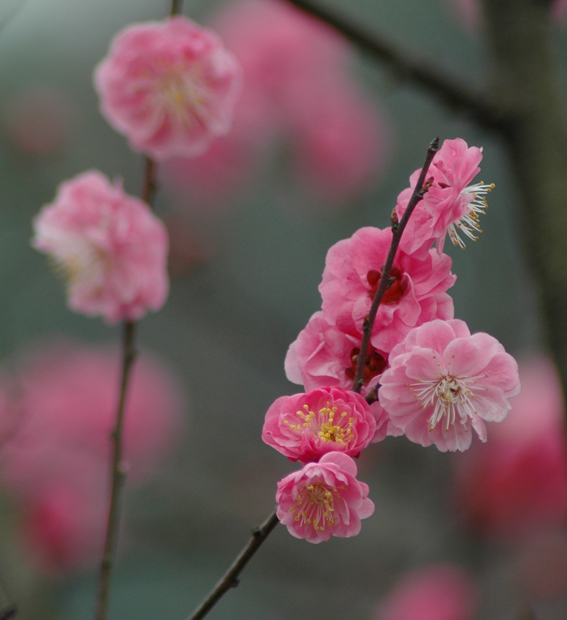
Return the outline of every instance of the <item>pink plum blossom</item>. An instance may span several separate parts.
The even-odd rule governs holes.
[[[174,16],[162,22],[150,22],[131,25],[117,34],[112,43],[108,56],[97,66],[94,76],[95,86],[101,99],[100,105],[102,113],[114,128],[128,137],[131,147],[158,160],[164,160],[173,157],[194,157],[204,152],[214,138],[227,133],[230,127],[232,110],[240,89],[241,75],[239,66],[233,55],[225,49],[218,35],[182,16]]]
[[[380,605],[372,620],[472,620],[475,615],[478,604],[479,594],[474,584],[462,569],[456,566],[448,564],[441,564],[424,567],[404,576],[396,585],[393,590]]]
[[[326,320],[324,313],[319,311],[315,313],[293,343],[289,347],[285,360],[285,372],[289,381],[302,385],[309,391],[322,386],[338,386],[348,390],[352,389],[362,337],[355,337],[340,331]],[[371,348],[363,376],[364,382],[361,395],[366,396],[371,388],[375,386],[387,365],[387,354]],[[376,427],[373,442],[381,441],[389,434],[401,434],[389,422],[389,417],[376,400],[370,406],[376,420]]]
[[[512,413],[491,432],[491,441],[485,445],[475,445],[466,455],[455,462],[454,491],[460,514],[480,533],[498,536],[513,537],[523,536],[529,531],[552,525],[561,526],[567,516],[567,459],[564,423],[565,410],[560,382],[552,362],[541,356],[519,365],[523,391],[511,401]]]
[[[33,245],[37,249],[48,254],[67,281],[69,308],[89,316],[103,316],[109,324],[122,320],[136,320],[145,315],[148,309],[157,310],[165,303],[169,286],[166,266],[168,246],[167,234],[163,224],[140,199],[126,195],[119,183],[112,185],[104,175],[97,171],[89,171],[61,184],[53,203],[46,205],[35,219]]]
[[[266,413],[262,436],[263,441],[273,447],[293,461],[298,460],[304,463],[318,460],[323,454],[333,451],[342,452],[355,458],[372,441],[375,432],[376,422],[368,404],[364,398],[358,394],[338,387],[322,387],[308,392],[278,398],[270,407]]]
[[[372,515],[374,511],[374,503],[367,497],[369,486],[356,480],[357,468],[353,459],[341,452],[329,452],[322,456],[318,463],[309,463],[300,470],[289,475],[279,482],[276,498],[278,504],[277,515],[281,523],[287,527],[291,535],[315,544],[329,540],[332,535],[339,537],[351,537],[357,535],[361,528],[361,520]]]
[[[419,202],[408,222],[401,244],[402,248],[409,253],[417,252],[421,247],[425,253],[435,240],[439,254],[443,249],[447,233],[454,244],[464,248],[465,244],[458,231],[473,240],[477,240],[476,233],[481,232],[478,222],[479,215],[485,213],[486,205],[485,194],[494,187],[480,183],[469,185],[480,170],[478,166],[482,158],[482,148],[468,147],[466,142],[460,138],[445,140],[430,166],[427,177],[434,179],[423,200]],[[396,212],[400,220],[404,213],[421,171],[417,170],[410,176],[410,187],[402,192],[398,197]]]
[[[17,366],[17,393],[11,394],[9,377],[2,375],[0,393],[7,409],[14,408],[19,419],[17,427],[4,439],[1,454],[0,479],[22,515],[22,534],[26,548],[44,570],[63,572],[91,564],[100,552],[108,499],[108,467],[111,449],[110,434],[113,427],[118,395],[118,380],[121,361],[119,350],[81,347],[67,342],[47,343],[27,354]],[[178,386],[166,368],[144,353],[134,366],[126,405],[124,435],[124,464],[127,469],[129,483],[139,484],[148,478],[158,460],[169,453],[179,430],[182,397]]]
[[[446,255],[430,250],[423,259],[419,258],[399,249],[391,272],[394,282],[386,292],[379,307],[371,338],[371,344],[376,350],[388,353],[404,338],[411,329],[434,319],[452,319],[454,314],[452,298],[445,292],[454,284],[456,277],[451,272],[452,260]],[[392,230],[367,227],[360,229],[350,238],[338,242],[329,249],[321,283],[319,287],[322,298],[322,308],[327,320],[343,332],[355,336],[361,334],[364,318],[368,313],[373,300],[392,240]]]
[[[381,377],[379,395],[381,405],[388,413],[393,424],[402,430],[411,441],[426,446],[435,444],[440,451],[465,451],[471,444],[473,427],[483,442],[487,439],[485,421],[502,422],[511,408],[509,399],[519,393],[520,386],[517,363],[496,339],[482,332],[471,335],[465,323],[459,320],[444,321],[434,320],[411,331],[403,342],[390,353],[390,366]]]

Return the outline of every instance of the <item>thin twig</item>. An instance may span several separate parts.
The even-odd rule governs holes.
[[[155,192],[157,188],[156,177],[156,166],[154,160],[146,156],[145,163],[145,170],[143,186],[141,197],[144,202],[151,206]]]
[[[172,0],[170,15],[171,16],[180,15],[183,9],[184,0]]]
[[[412,55],[385,38],[370,32],[336,12],[309,0],[287,0],[293,5],[333,27],[362,50],[388,65],[400,79],[411,81],[433,94],[443,103],[453,109],[469,113],[473,119],[486,129],[492,130],[501,128],[501,116],[497,107],[486,95],[471,89],[454,77],[434,65]]]
[[[122,371],[119,398],[117,409],[115,427],[111,434],[113,445],[111,492],[104,549],[100,570],[99,589],[95,620],[105,620],[108,605],[110,578],[112,570],[120,519],[120,494],[127,474],[122,460],[124,416],[127,391],[132,367],[136,357],[135,340],[136,323],[132,321],[125,321],[123,327],[123,346]]]
[[[360,393],[363,385],[363,376],[366,363],[372,330],[378,309],[383,296],[392,283],[390,275],[397,249],[408,220],[416,206],[423,198],[428,188],[425,179],[434,156],[439,148],[439,138],[435,138],[428,148],[426,158],[416,185],[403,215],[399,222],[393,217],[392,230],[392,239],[389,251],[369,313],[364,319],[363,330],[363,336],[358,357],[356,370],[353,383],[353,391]]]
[[[187,620],[202,620],[228,590],[239,585],[238,577],[249,561],[279,522],[275,510],[266,521],[260,526],[254,529],[252,533],[252,537],[249,542],[239,555],[226,573],[207,597]]]

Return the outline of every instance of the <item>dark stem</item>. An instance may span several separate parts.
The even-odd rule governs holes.
[[[386,291],[392,284],[390,276],[397,249],[410,216],[417,205],[423,198],[428,188],[428,184],[424,182],[432,160],[439,148],[439,138],[435,138],[428,147],[426,158],[416,185],[403,215],[399,222],[393,216],[392,229],[392,239],[386,262],[382,270],[382,274],[369,313],[364,319],[363,334],[353,385],[353,391],[360,393],[363,385],[363,378],[373,326],[380,303]]]
[[[388,65],[400,79],[411,81],[422,87],[450,108],[468,113],[477,122],[486,129],[492,130],[501,128],[501,117],[498,107],[483,94],[470,89],[455,78],[441,70],[437,64],[430,64],[420,58],[415,57],[381,36],[370,32],[334,11],[308,0],[287,0],[293,5],[333,27],[362,50]]]
[[[143,186],[141,198],[147,204],[151,206],[157,188],[156,177],[156,166],[154,160],[148,157],[145,160],[145,170]]]
[[[125,321],[123,327],[123,338],[122,371],[115,426],[111,434],[113,445],[113,452],[111,478],[111,492],[104,549],[100,569],[98,598],[95,619],[100,620],[105,620],[108,606],[110,580],[120,520],[120,496],[126,476],[126,470],[122,459],[124,415],[127,391],[132,367],[136,357],[135,340],[136,323],[132,321]]]
[[[228,590],[239,585],[238,577],[247,564],[278,523],[279,522],[275,510],[263,524],[252,531],[252,536],[249,542],[241,552],[223,577],[207,597],[187,620],[199,620],[205,617]]]
[[[170,15],[171,16],[173,16],[181,14],[183,7],[184,0],[172,0]]]

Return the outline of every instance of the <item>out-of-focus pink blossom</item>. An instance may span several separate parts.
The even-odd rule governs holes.
[[[390,366],[381,377],[379,395],[381,405],[388,413],[393,424],[402,430],[411,441],[427,446],[435,444],[440,451],[464,451],[470,447],[473,428],[482,440],[486,441],[485,421],[502,422],[511,407],[509,399],[519,393],[520,387],[517,364],[496,339],[482,332],[471,336],[465,322],[457,320],[445,321],[435,320],[411,331],[403,342],[390,353]]]
[[[372,515],[374,511],[374,504],[368,497],[368,486],[356,479],[357,469],[354,460],[342,452],[330,452],[321,457],[319,463],[309,463],[300,470],[289,475],[279,482],[276,498],[278,504],[277,515],[281,523],[287,527],[291,535],[315,544],[329,540],[331,536],[350,537],[357,535],[361,528],[361,520]]]
[[[176,195],[186,187],[199,206],[207,206],[226,201],[232,191],[238,191],[260,165],[266,148],[279,135],[286,138],[290,152],[297,158],[292,163],[292,171],[316,198],[336,202],[363,190],[369,185],[383,164],[388,147],[385,128],[378,111],[367,103],[349,74],[350,51],[344,40],[331,29],[281,0],[246,0],[227,5],[214,21],[214,26],[241,63],[244,76],[242,96],[235,106],[233,127],[228,135],[218,140],[201,160],[179,162],[166,168],[164,179]]]
[[[512,411],[506,420],[491,432],[491,441],[485,445],[475,445],[469,453],[455,462],[454,491],[460,511],[478,532],[497,536],[516,537],[534,529],[563,523],[567,515],[567,462],[563,396],[557,374],[550,360],[539,358],[520,365],[522,393],[511,401]]]
[[[455,282],[456,276],[451,274],[452,260],[446,255],[430,250],[422,260],[399,249],[391,273],[394,281],[383,297],[373,328],[371,343],[376,350],[388,352],[402,340],[412,328],[437,318],[447,320],[453,318],[453,301],[446,292]],[[321,283],[319,287],[322,298],[322,308],[328,321],[334,324],[340,331],[356,336],[362,332],[364,317],[368,315],[390,247],[392,236],[391,230],[366,227],[358,230],[351,238],[339,241],[329,249]]]
[[[355,337],[340,331],[326,320],[324,313],[319,311],[315,313],[293,343],[289,347],[285,360],[285,370],[288,380],[304,386],[307,391],[324,386],[337,386],[347,389],[352,389],[362,336]],[[375,386],[387,365],[387,354],[376,350],[372,346],[363,376],[364,382],[361,395],[366,396],[371,388]],[[370,406],[376,420],[376,428],[373,442],[382,441],[388,434],[401,434],[389,422],[389,417],[376,400]]]
[[[388,140],[386,128],[380,125],[377,110],[369,105],[354,89],[349,83],[337,85],[335,93],[330,90],[320,102],[320,108],[310,121],[305,123],[297,133],[295,150],[296,156],[294,163],[296,176],[318,197],[329,203],[342,201],[369,185],[383,167]]]
[[[232,109],[239,93],[241,76],[239,65],[233,55],[226,50],[216,34],[181,16],[174,16],[162,22],[151,22],[131,25],[117,34],[112,43],[108,56],[97,66],[94,76],[95,86],[101,99],[101,111],[114,128],[128,137],[131,147],[158,160],[164,160],[173,157],[193,157],[203,153],[215,137],[225,134],[230,128]]]
[[[97,171],[89,171],[61,184],[53,203],[46,205],[34,220],[34,237],[32,243],[35,248],[50,255],[56,266],[66,276],[68,288],[68,305],[73,310],[91,316],[101,315],[111,324],[123,319],[136,320],[145,315],[148,309],[157,310],[165,303],[169,286],[166,266],[168,246],[167,234],[163,224],[140,199],[127,195],[119,184],[112,185],[104,175]]]
[[[464,248],[465,244],[460,236],[459,231],[472,240],[476,240],[476,233],[481,231],[478,224],[479,215],[484,213],[486,208],[485,194],[494,187],[480,183],[468,185],[480,170],[478,166],[482,158],[482,148],[468,147],[466,142],[460,138],[446,140],[434,158],[428,172],[428,178],[434,179],[423,200],[419,202],[407,224],[400,246],[408,253],[415,253],[422,247],[422,253],[426,252],[435,240],[438,252],[442,253],[447,233],[454,244]],[[410,176],[410,187],[402,192],[398,197],[396,212],[400,220],[405,210],[422,170],[417,170]]]
[[[108,467],[111,447],[110,434],[113,427],[119,389],[120,353],[115,350],[79,347],[65,342],[44,346],[28,355],[18,369],[19,392],[14,402],[19,418],[18,428],[3,442],[0,468],[2,483],[13,497],[23,516],[26,545],[40,561],[40,566],[58,571],[65,571],[92,563],[94,555],[86,550],[100,552],[108,499]],[[130,482],[139,483],[148,477],[157,460],[169,451],[179,426],[181,399],[179,389],[164,367],[143,354],[134,366],[126,405],[124,435],[124,460]]]
[[[271,405],[266,414],[262,435],[264,442],[273,447],[293,461],[298,460],[304,463],[318,460],[323,454],[333,451],[342,452],[352,457],[357,457],[361,450],[368,446],[374,437],[376,422],[368,404],[359,394],[336,387],[323,387],[304,393],[280,397]]]
[[[472,620],[476,611],[479,594],[473,582],[459,567],[448,564],[426,566],[407,575],[400,580],[394,589],[380,605],[372,620]]]
[[[72,100],[63,92],[52,87],[42,86],[32,86],[18,91],[6,104],[6,123],[8,135],[16,148],[27,155],[40,156],[50,154],[60,149],[64,145],[72,131],[76,114],[75,107]]]

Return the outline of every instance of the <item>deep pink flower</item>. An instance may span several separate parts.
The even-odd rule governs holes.
[[[44,346],[28,355],[17,368],[17,391],[10,392],[11,383],[5,375],[0,384],[0,394],[8,410],[14,409],[19,422],[4,439],[1,454],[0,479],[22,515],[24,543],[43,569],[64,571],[91,564],[100,554],[108,496],[108,468],[111,448],[110,433],[113,427],[118,395],[120,355],[118,350],[79,347],[68,343],[58,343]],[[148,478],[158,459],[169,453],[179,430],[179,418],[182,400],[178,386],[163,366],[145,354],[135,364],[126,404],[124,438],[124,463],[127,467],[129,483],[139,484]]]
[[[279,482],[276,498],[278,504],[277,515],[281,523],[287,527],[291,535],[315,544],[329,540],[331,536],[350,537],[357,535],[361,528],[361,520],[372,515],[374,511],[374,503],[368,499],[368,486],[356,479],[357,469],[354,460],[342,452],[330,452],[321,457],[319,463],[309,463],[300,470],[289,475]]]
[[[446,140],[434,158],[428,172],[428,178],[432,176],[433,182],[422,201],[418,204],[409,220],[400,245],[407,253],[413,253],[423,248],[421,253],[426,252],[435,240],[438,252],[442,253],[447,233],[454,244],[464,248],[465,244],[460,236],[459,231],[472,240],[476,240],[476,233],[481,231],[478,224],[478,216],[484,213],[487,205],[484,197],[494,186],[481,183],[469,185],[480,170],[478,166],[482,158],[482,148],[469,147],[464,140],[457,138],[453,140]],[[417,170],[410,176],[410,187],[402,192],[398,197],[396,212],[401,220],[421,171]]]
[[[401,429],[410,440],[425,446],[434,444],[442,451],[464,451],[471,445],[473,427],[483,442],[487,440],[485,421],[502,422],[511,407],[509,399],[519,393],[520,387],[517,364],[496,339],[482,332],[471,336],[465,322],[457,320],[447,321],[435,320],[411,331],[403,342],[390,353],[390,366],[381,377],[380,403],[388,413],[393,424]]]
[[[196,156],[204,152],[215,137],[227,133],[230,127],[232,109],[240,89],[240,68],[234,56],[226,50],[216,34],[181,16],[174,16],[162,22],[150,22],[131,25],[117,34],[112,43],[108,56],[97,66],[94,76],[95,86],[100,96],[102,113],[114,128],[127,136],[133,149],[143,152],[158,160],[162,160],[176,156]]]
[[[333,451],[342,452],[353,457],[357,457],[361,450],[368,446],[374,437],[376,421],[365,399],[358,394],[338,387],[323,387],[308,392],[278,398],[270,407],[266,413],[262,436],[263,441],[283,454],[293,461],[298,460],[302,462],[317,461],[323,454]]]
[[[423,567],[403,577],[386,599],[381,603],[373,620],[471,620],[475,615],[479,594],[474,584],[466,574],[457,566],[441,564]]]
[[[168,242],[165,227],[144,202],[125,193],[119,184],[112,185],[101,172],[89,171],[61,184],[54,202],[45,206],[34,221],[34,237],[32,243],[35,248],[50,255],[56,266],[66,276],[68,289],[68,305],[73,310],[91,316],[102,315],[110,324],[122,320],[135,320],[144,316],[148,309],[157,310],[164,304],[168,291],[167,260]]]
[[[412,328],[437,318],[448,320],[453,318],[453,299],[445,292],[454,284],[456,277],[450,273],[452,262],[449,256],[430,250],[422,260],[399,249],[392,270],[393,283],[387,291],[378,310],[372,334],[371,343],[375,350],[388,352],[401,341]],[[361,334],[364,318],[368,314],[390,246],[392,237],[391,229],[367,227],[358,230],[351,238],[340,241],[331,247],[328,252],[322,282],[319,287],[323,301],[322,308],[328,321],[334,324],[340,331],[355,336]]]
[[[538,358],[519,366],[523,392],[511,401],[512,413],[491,432],[491,441],[485,445],[477,445],[455,463],[454,491],[460,512],[474,528],[484,534],[509,537],[524,536],[528,531],[551,525],[562,525],[567,515],[567,462],[563,396],[559,379],[551,361],[544,358]]]
[[[361,336],[356,337],[345,334],[329,323],[322,312],[316,312],[294,342],[290,346],[285,359],[285,370],[288,380],[304,386],[307,391],[324,386],[338,386],[348,390],[352,389],[357,360],[360,352]],[[363,397],[378,381],[380,376],[387,366],[387,354],[377,351],[372,346],[364,374]],[[397,435],[401,432],[389,423],[389,417],[377,400],[370,407],[376,420],[376,427],[373,442],[381,441],[389,434]]]

